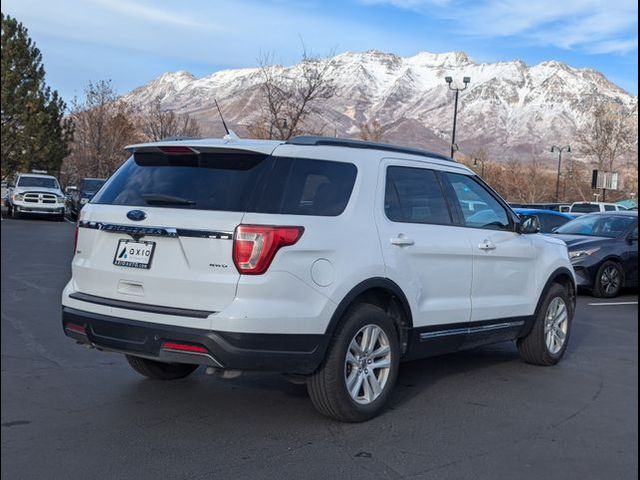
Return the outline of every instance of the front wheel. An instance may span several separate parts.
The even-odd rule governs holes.
[[[360,304],[349,310],[343,319],[329,347],[324,364],[308,378],[307,385],[311,400],[318,411],[327,417],[346,422],[358,422],[368,420],[379,413],[390,396],[397,378],[400,353],[396,329],[393,320],[379,307],[369,304]]]
[[[171,380],[183,378],[189,375],[197,369],[198,365],[177,363],[170,363],[160,362],[130,355],[126,355],[127,361],[134,370],[142,375],[155,380]]]
[[[605,261],[600,267],[597,272],[594,282],[593,295],[597,297],[610,298],[617,296],[620,292],[624,283],[624,274],[620,264],[613,261]]]
[[[572,298],[567,288],[559,284],[554,284],[548,291],[540,308],[536,315],[532,329],[526,336],[517,340],[517,346],[521,357],[526,363],[545,366],[555,365],[562,358],[567,347],[574,311]]]

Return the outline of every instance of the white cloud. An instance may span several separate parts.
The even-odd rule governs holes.
[[[473,1],[452,0],[438,6],[439,0],[360,0],[364,3],[386,4],[449,20],[454,23],[456,33],[487,38],[518,36],[526,42],[537,45],[550,45],[566,49],[580,49],[590,53],[628,53],[637,49],[637,27],[638,3],[632,0],[477,0]]]
[[[179,14],[174,11],[167,10],[159,7],[155,3],[152,7],[132,1],[122,0],[92,0],[98,5],[111,12],[141,21],[145,21],[163,24],[190,27],[201,27],[205,25],[198,21],[193,16]]]

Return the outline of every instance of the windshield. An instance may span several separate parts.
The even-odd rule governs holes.
[[[600,215],[586,215],[573,220],[558,228],[555,233],[560,234],[565,234],[606,237],[613,238],[621,236],[629,229],[636,219],[633,217],[629,217],[617,215],[610,216]]]
[[[102,186],[105,182],[105,180],[99,179],[85,179],[87,180],[83,180],[82,187],[82,191],[85,192],[90,192],[94,193],[98,191]]]
[[[42,177],[20,176],[17,186],[22,187],[29,187],[52,188],[56,189],[60,187],[56,179],[52,177]]]
[[[586,203],[588,204],[576,204],[571,207],[571,212],[574,213],[591,213],[600,211],[600,209],[599,205],[595,204],[590,204]]]

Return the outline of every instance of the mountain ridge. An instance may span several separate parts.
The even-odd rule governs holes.
[[[377,120],[386,128],[385,141],[426,148],[444,153],[448,152],[453,112],[453,95],[444,81],[444,76],[452,76],[458,82],[465,76],[471,76],[470,86],[460,93],[457,142],[461,152],[470,155],[482,149],[494,158],[547,158],[550,145],[575,141],[577,132],[587,124],[596,105],[602,102],[614,102],[637,119],[637,98],[607,79],[601,72],[591,68],[576,68],[555,60],[544,61],[531,66],[520,60],[477,63],[462,51],[439,53],[423,51],[408,57],[372,50],[364,52],[345,52],[321,61],[330,62],[328,75],[336,84],[336,94],[321,105],[321,114],[312,116],[309,126],[315,130],[322,128],[324,134],[355,137],[362,123]],[[120,98],[138,108],[159,97],[163,108],[190,114],[200,122],[206,135],[221,135],[222,128],[213,105],[214,97],[220,103],[227,121],[240,135],[257,118],[259,107],[261,74],[259,67],[219,70],[205,77],[196,77],[185,70],[165,73]],[[285,75],[299,75],[299,65],[275,66]]]

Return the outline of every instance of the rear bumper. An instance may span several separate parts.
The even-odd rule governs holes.
[[[90,345],[102,350],[111,351],[162,361],[206,365],[225,369],[267,371],[295,374],[309,374],[316,370],[323,360],[328,338],[324,335],[306,334],[267,334],[222,332],[166,325],[114,317],[80,310],[63,306],[62,315],[63,330],[65,334],[83,344]],[[163,348],[163,342],[181,342],[205,346],[209,353],[197,353],[179,352]],[[74,325],[84,327],[84,333],[74,329]]]

